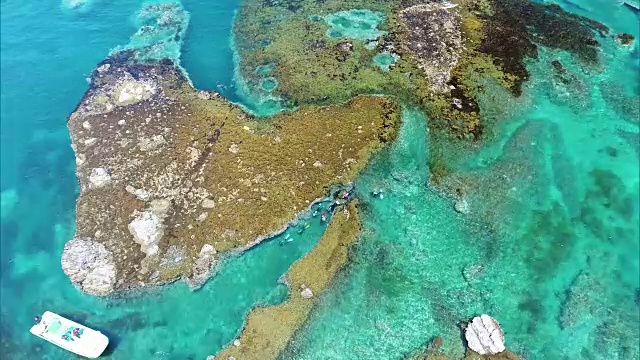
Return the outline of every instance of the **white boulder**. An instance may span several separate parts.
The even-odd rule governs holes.
[[[138,214],[138,215],[128,226],[130,232],[134,237],[135,242],[141,245],[141,251],[145,253],[148,257],[154,255],[159,251],[158,242],[165,232],[162,223],[162,219],[151,211],[145,211]]]
[[[113,291],[116,280],[116,270],[112,255],[105,247],[104,245],[91,239],[74,238],[65,244],[61,259],[62,269],[72,282],[84,292],[91,295],[101,296],[109,294]]]
[[[482,314],[481,316],[473,318],[471,322],[467,325],[465,332],[465,337],[469,348],[480,355],[492,355],[500,353],[505,350],[504,338],[504,334],[499,324],[496,320],[485,314]]]
[[[108,185],[111,181],[111,177],[107,170],[103,168],[93,168],[89,176],[89,180],[92,187],[97,188],[102,187]]]
[[[313,293],[310,288],[306,287],[301,291],[300,296],[305,299],[310,299],[313,297]]]
[[[469,214],[470,212],[470,206],[468,201],[464,197],[457,200],[456,201],[454,205],[454,209],[459,213],[464,214]]]

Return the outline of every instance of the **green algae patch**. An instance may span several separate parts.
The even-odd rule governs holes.
[[[220,255],[231,249],[243,250],[284,229],[291,220],[316,200],[325,196],[330,185],[350,182],[367,162],[372,153],[393,139],[400,122],[398,105],[392,100],[377,96],[361,96],[339,105],[323,107],[308,106],[259,121],[239,107],[223,99],[213,92],[195,91],[172,63],[150,64],[126,63],[118,59],[102,64],[94,74],[92,86],[68,122],[77,160],[77,174],[82,188],[77,205],[76,237],[103,245],[117,277],[108,289],[101,289],[104,293],[187,277],[190,285],[197,287],[205,281]],[[145,91],[124,97],[120,89],[134,86]]]
[[[338,210],[331,220],[324,234],[317,245],[304,257],[292,265],[286,276],[287,282],[291,290],[288,300],[279,305],[267,307],[260,307],[251,311],[239,339],[239,346],[229,346],[214,358],[225,360],[232,356],[238,359],[249,359],[263,360],[276,359],[282,352],[296,331],[308,317],[316,302],[316,298],[330,283],[335,274],[346,264],[348,257],[348,246],[358,239],[360,228],[356,204],[350,202],[342,211]],[[308,289],[313,292],[314,298],[304,298],[301,294],[301,289]]]
[[[400,56],[394,53],[386,52],[376,54],[373,58],[373,64],[377,66],[384,71],[387,72],[389,71],[391,66],[395,64],[400,58]]]
[[[343,11],[325,16],[325,21],[331,27],[327,30],[326,35],[331,38],[347,38],[357,40],[374,40],[387,33],[379,30],[378,27],[384,19],[384,15],[382,13],[364,9],[359,10],[353,10]]]

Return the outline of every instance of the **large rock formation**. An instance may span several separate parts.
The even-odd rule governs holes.
[[[469,348],[477,353],[481,355],[494,355],[505,351],[504,334],[499,324],[496,320],[485,314],[474,318],[467,326],[465,332],[465,336]]]
[[[195,289],[209,276],[219,254],[234,248],[241,249],[283,229],[291,219],[317,199],[324,197],[330,184],[349,182],[366,162],[371,151],[393,138],[399,118],[397,104],[382,97],[359,97],[339,106],[302,108],[295,112],[259,122],[240,108],[212,93],[197,92],[172,62],[140,63],[122,51],[101,64],[92,75],[90,88],[68,122],[81,190],[77,203],[76,238],[86,240],[69,243],[64,252],[65,271],[80,289],[98,295],[153,283],[164,283],[184,276]]]

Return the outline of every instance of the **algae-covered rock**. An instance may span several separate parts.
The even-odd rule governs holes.
[[[76,238],[90,238],[112,256],[116,277],[101,292],[131,288],[150,283],[163,283],[185,276],[193,288],[200,286],[210,274],[218,256],[233,248],[244,249],[280,231],[299,213],[317,199],[325,196],[329,185],[349,182],[366,163],[371,152],[393,139],[399,121],[398,106],[391,100],[375,96],[359,97],[341,105],[329,107],[302,107],[298,111],[258,121],[239,107],[217,96],[204,96],[193,88],[172,61],[140,63],[121,53],[101,63],[93,75],[90,88],[67,122],[77,160],[76,172],[82,190],[77,202]]]

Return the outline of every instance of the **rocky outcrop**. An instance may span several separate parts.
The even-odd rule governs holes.
[[[116,279],[116,269],[114,264],[112,255],[107,250],[103,244],[90,239],[75,238],[65,244],[61,261],[63,270],[73,283],[83,291],[92,295],[105,295],[113,291],[114,286]]]
[[[618,33],[620,34],[616,34],[615,38],[618,43],[624,46],[632,47],[634,43],[635,38],[633,35],[626,33]]]
[[[301,286],[300,296],[304,299],[309,299],[313,298],[314,295],[311,289],[305,285],[303,283]]]
[[[481,316],[473,318],[471,322],[467,325],[465,332],[465,336],[468,348],[481,355],[494,355],[505,351],[504,334],[499,324],[496,320],[485,314],[481,315]]]
[[[187,283],[190,289],[195,290],[200,288],[210,276],[213,270],[216,260],[215,256],[216,252],[215,248],[209,244],[205,244],[201,249],[197,259],[193,264],[192,273],[187,279]]]
[[[433,91],[444,92],[449,91],[448,83],[451,77],[451,70],[455,67],[463,49],[460,22],[460,18],[455,9],[455,5],[436,2],[431,2],[412,6],[401,11],[400,17],[407,29],[408,35],[408,40],[405,46],[416,56],[419,67],[423,70],[430,87]]]
[[[123,290],[151,284],[160,284],[187,277],[191,288],[197,288],[210,276],[217,252],[245,249],[284,227],[314,200],[325,196],[331,184],[349,182],[366,162],[371,152],[392,138],[399,123],[398,106],[391,100],[373,96],[356,98],[342,105],[331,107],[308,107],[301,111],[276,116],[269,124],[255,122],[251,115],[220,97],[204,97],[192,87],[176,65],[169,60],[152,63],[140,63],[126,53],[118,53],[99,65],[92,75],[90,88],[67,122],[76,158],[76,174],[80,184],[80,193],[76,207],[76,237],[91,240],[102,245],[112,257],[116,275],[102,291]],[[316,160],[323,166],[312,166]]]

